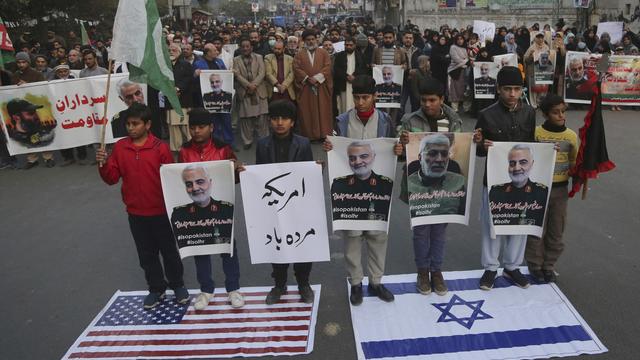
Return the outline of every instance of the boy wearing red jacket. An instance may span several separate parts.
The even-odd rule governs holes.
[[[167,217],[161,186],[159,169],[161,165],[174,162],[167,144],[158,139],[149,131],[151,126],[151,110],[145,105],[135,103],[125,112],[124,117],[128,136],[118,141],[114,146],[110,156],[103,148],[96,151],[96,161],[102,165],[98,170],[105,184],[114,185],[122,178],[121,194],[125,204],[131,231],[135,242],[140,264],[144,271],[149,290],[144,302],[144,309],[152,309],[164,299],[166,287],[174,289],[176,303],[185,304],[189,302],[189,294],[183,283],[183,266],[174,240],[170,223]],[[160,260],[158,254],[162,255],[163,265]]]
[[[231,160],[235,162],[237,158],[231,146],[212,136],[214,129],[210,113],[202,108],[196,108],[189,112],[189,129],[191,140],[183,144],[179,152],[179,162],[191,162],[225,160]],[[225,287],[228,294],[228,300],[232,307],[239,308],[244,305],[244,298],[239,291],[239,263],[234,241],[233,254],[221,254],[223,270],[225,275]],[[194,256],[196,268],[197,279],[200,284],[201,292],[194,300],[194,309],[203,310],[208,304],[213,295],[215,287],[212,276],[211,255]]]

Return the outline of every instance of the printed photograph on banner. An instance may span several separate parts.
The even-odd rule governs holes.
[[[0,86],[0,119],[7,143],[7,147],[11,155],[16,155],[35,152],[61,150],[100,142],[101,125],[110,126],[106,130],[106,142],[111,143],[115,141],[110,128],[116,125],[103,119],[107,75],[88,78],[60,80],[31,83],[18,86]],[[110,89],[107,113],[107,119],[117,118],[119,113],[129,106],[118,99],[119,93],[116,82],[126,79],[127,75],[116,74],[111,77],[112,85]],[[141,89],[142,100],[147,86]]]
[[[376,107],[381,108],[400,108],[400,104],[403,82],[403,77],[404,69],[398,65],[374,65],[373,70],[373,77],[376,83],[376,95],[377,93]]]
[[[458,223],[467,225],[469,218],[475,159],[475,144],[472,140],[472,133],[409,133],[409,143],[406,148],[407,160],[407,185],[409,197],[409,207],[412,227],[420,225],[443,223]]]
[[[165,204],[176,242],[178,246],[181,258],[191,256],[224,253],[231,253],[233,246],[233,230],[235,191],[234,164],[228,160],[187,163],[179,163],[163,165],[160,169],[161,180]]]
[[[493,62],[474,62],[473,68],[475,97],[479,99],[495,99],[497,79],[498,65]]]
[[[118,99],[109,97],[120,105],[124,106],[124,111],[134,103],[147,104],[147,88],[146,84],[139,83],[129,80],[128,74],[123,74],[125,75],[116,81],[112,75],[111,82],[111,89],[114,84],[118,95]],[[128,136],[128,133],[126,128],[124,112],[120,111],[111,117],[111,135],[113,139],[117,139]],[[112,101],[108,103],[111,105]]]
[[[564,97],[566,102],[571,103],[575,103],[590,104],[593,96],[593,90],[598,78],[598,72],[596,68],[601,58],[601,54],[594,54],[579,52],[568,51],[566,55],[565,68],[565,82]]]
[[[240,173],[240,181],[250,254],[252,264],[267,263],[292,263],[330,261],[322,166],[312,161],[307,162],[291,162],[245,166],[246,170]]]
[[[212,113],[231,113],[232,101],[234,93],[233,72],[230,70],[202,70],[199,77],[203,103],[205,109]]]
[[[493,142],[493,146],[489,147],[487,162],[487,180],[490,214],[495,235],[532,235],[540,237],[542,233],[542,229],[550,191],[555,163],[555,153],[554,144],[548,143]]]
[[[553,84],[554,78],[555,69],[556,61],[556,52],[553,50],[546,52],[542,52],[538,53],[534,52],[534,81],[536,85],[548,85]]]
[[[366,140],[358,140],[341,137],[328,137],[334,147],[328,154],[329,181],[332,209],[333,231],[340,230],[367,230],[388,231],[388,224],[397,159],[393,152],[393,148],[398,139],[390,138],[382,138]]]
[[[617,105],[636,106],[640,105],[640,56],[629,56],[613,55],[609,57],[609,64],[607,73],[603,76],[602,83],[602,100],[604,105]]]
[[[503,55],[497,55],[493,56],[493,62],[498,65],[497,66],[498,72],[502,67],[506,66],[510,66],[517,67],[518,65],[517,55],[515,54],[505,54]]]

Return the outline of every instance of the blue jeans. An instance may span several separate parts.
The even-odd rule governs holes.
[[[446,228],[448,224],[445,223],[441,224],[435,224],[415,226],[413,229],[413,240],[415,260],[416,267],[420,270],[441,271],[444,255],[444,250],[446,235]]]
[[[239,289],[239,276],[240,278],[239,263],[236,247],[234,241],[233,251],[233,255],[225,253],[220,255],[222,261],[223,271],[225,275],[225,287],[228,293],[229,292]],[[211,255],[201,255],[194,257],[196,267],[197,279],[200,284],[201,292],[213,293],[215,288],[215,284],[212,276]]]

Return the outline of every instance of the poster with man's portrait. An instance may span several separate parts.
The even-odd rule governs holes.
[[[475,144],[472,140],[472,133],[430,133],[409,133],[409,143],[406,148],[407,160],[407,181],[411,226],[442,223],[458,223],[467,225],[469,218],[475,159]]]
[[[234,87],[234,83],[233,72],[230,70],[202,70],[200,74],[200,84],[204,109],[212,113],[230,113],[231,111],[233,96],[235,92]]]
[[[593,54],[581,52],[568,51],[566,55],[565,68],[565,79],[564,98],[567,103],[571,103],[590,104],[592,99],[594,86],[598,77],[598,73],[596,68],[601,58],[601,54]]]
[[[232,253],[233,245],[233,230],[235,191],[234,164],[228,160],[216,161],[167,164],[160,168],[161,181],[166,209],[179,250],[181,258],[191,256],[224,253]]]
[[[545,215],[552,181],[556,155],[553,143],[534,143],[494,142],[493,146],[489,147],[487,162],[487,179],[489,207],[493,229],[492,234],[499,235],[532,235],[540,237],[542,233]]]
[[[498,72],[502,67],[507,66],[518,67],[518,62],[517,55],[512,53],[508,53],[510,54],[497,55],[493,56],[493,61],[497,66]]]
[[[397,159],[393,152],[393,148],[398,139],[390,138],[382,138],[363,140],[358,140],[342,137],[328,137],[334,147],[328,154],[329,181],[332,210],[333,230],[367,230],[388,231],[388,224]]]
[[[552,50],[548,51],[542,52],[534,52],[534,81],[536,85],[549,85],[553,84],[555,71],[556,59],[556,52]]]
[[[480,99],[495,99],[497,81],[498,65],[493,62],[474,62],[473,69],[475,98]]]
[[[373,70],[373,77],[376,83],[376,95],[377,93],[376,107],[381,108],[400,108],[401,95],[402,91],[404,69],[399,65],[374,65]]]

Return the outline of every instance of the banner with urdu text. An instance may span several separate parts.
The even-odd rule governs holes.
[[[6,86],[0,88],[0,114],[2,126],[6,136],[8,150],[12,155],[66,149],[100,142],[101,125],[106,125],[106,143],[115,142],[111,129],[112,124],[102,119],[104,109],[107,75],[86,78],[50,81],[25,84],[20,86]],[[118,82],[127,78],[128,74],[114,74],[111,78],[111,83],[107,113],[107,119],[111,119],[122,110],[128,108],[118,95]],[[141,89],[146,93],[146,85],[141,84]]]

